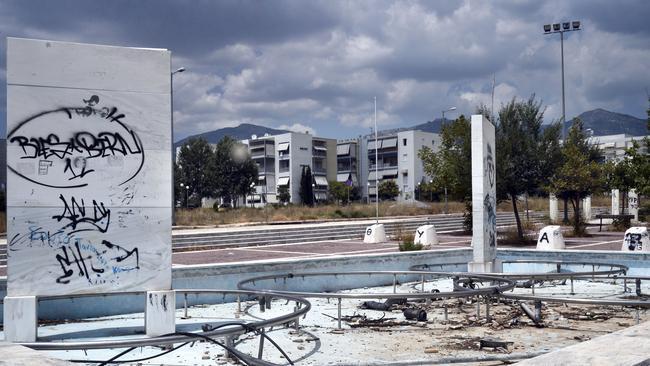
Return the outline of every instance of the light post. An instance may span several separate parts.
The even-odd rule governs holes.
[[[316,187],[315,183],[312,183],[312,195],[313,203],[315,206],[316,202],[316,196],[315,187]]]
[[[421,200],[422,193],[421,190],[421,182],[418,182],[417,193],[418,193],[416,197],[416,200]]]
[[[545,35],[559,33],[561,40],[561,69],[562,91],[562,116],[561,120],[562,126],[562,136],[563,140],[566,140],[565,115],[565,88],[564,65],[564,55],[563,48],[564,34],[565,32],[581,30],[581,21],[571,21],[573,22],[568,22],[549,24],[545,24],[543,27]]]
[[[188,208],[188,203],[189,191],[190,187],[189,185],[185,185],[182,183],[180,183],[180,187],[183,188],[185,188],[186,193],[185,208]]]
[[[457,108],[454,106],[452,106],[447,109],[442,111],[442,124],[446,123],[445,122],[445,114],[446,112],[455,111]]]
[[[170,73],[170,93],[171,131],[171,143],[172,157],[175,153],[174,144],[174,135],[173,102],[173,75],[177,73],[186,71],[184,67],[181,67],[174,71]],[[171,186],[172,190],[171,194],[172,204],[172,223],[175,224],[175,206],[174,177],[174,169],[172,168]],[[175,164],[175,162],[172,158],[172,163]]]
[[[448,214],[448,199],[447,192],[447,188],[445,185],[444,189],[445,199],[445,214]]]
[[[375,95],[374,100],[374,121],[375,143],[375,177],[376,199],[375,205],[376,207],[376,224],[378,224],[379,212],[378,214],[379,209],[378,188],[379,179],[378,170],[378,142],[377,119],[377,101]]]
[[[561,40],[561,69],[562,91],[562,115],[561,119],[562,127],[562,136],[563,142],[566,141],[565,110],[565,88],[564,65],[564,54],[563,50],[564,32],[575,31],[581,30],[581,21],[573,21],[571,22],[567,22],[550,24],[546,24],[543,26],[544,34],[552,34],[559,33]],[[568,203],[566,197],[564,200],[564,215],[563,222],[568,223]]]
[[[430,192],[430,201],[432,204],[432,191],[433,193],[432,186],[433,180],[430,180],[429,183],[430,184],[428,188]]]

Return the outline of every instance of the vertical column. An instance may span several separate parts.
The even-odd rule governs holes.
[[[558,221],[559,219],[558,202],[557,198],[554,194],[550,194],[549,197],[549,217],[551,222],[554,223]]]
[[[3,306],[4,332],[5,341],[10,342],[35,342],[37,333],[37,300],[35,296],[8,296],[4,298]]]
[[[473,272],[489,272],[500,271],[496,257],[496,192],[495,127],[488,119],[481,115],[472,115],[471,120],[472,183],[472,198],[473,232],[472,242],[473,250],[473,261],[468,264],[468,271]]]
[[[620,194],[618,189],[615,189],[611,191],[611,214],[614,215],[619,215],[620,213]]]
[[[638,194],[635,192],[637,191],[633,189],[628,192],[628,212],[630,215],[634,215],[634,217],[631,221],[637,222],[639,217],[638,213],[639,209],[639,201]]]
[[[592,199],[590,195],[582,200],[582,204],[583,210],[582,208],[583,219],[587,222],[592,219],[591,218],[591,213],[592,215],[591,209],[591,205]]]
[[[146,335],[152,337],[159,336],[175,332],[175,291],[148,291],[147,294],[145,310],[145,323]]]

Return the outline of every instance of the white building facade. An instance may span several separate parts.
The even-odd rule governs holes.
[[[619,161],[623,159],[625,155],[625,150],[633,146],[633,142],[635,141],[639,144],[641,153],[647,154],[648,152],[642,142],[642,140],[646,137],[650,138],[650,136],[633,136],[625,134],[617,134],[615,135],[594,136],[589,138],[589,142],[596,145],[601,151],[605,161]]]
[[[359,181],[363,199],[369,201],[375,201],[377,184],[382,181],[389,179],[395,181],[401,192],[397,198],[398,202],[411,202],[415,200],[416,190],[419,182],[431,180],[424,173],[423,164],[417,153],[424,147],[428,147],[435,151],[439,149],[441,143],[440,136],[437,134],[415,130],[380,132],[376,142],[373,134],[360,137],[358,157]],[[375,159],[375,146],[377,150],[377,159]]]
[[[259,175],[254,194],[247,197],[247,204],[255,206],[261,206],[267,203],[279,203],[278,192],[279,187],[286,187],[290,195],[290,203],[300,204],[300,184],[303,168],[309,166],[312,172],[314,197],[316,202],[325,202],[328,198],[329,181],[336,181],[336,140],[316,137],[309,134],[292,132],[278,135],[261,137],[243,141],[247,145],[252,159],[258,166]]]

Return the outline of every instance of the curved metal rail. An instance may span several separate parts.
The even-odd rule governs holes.
[[[511,260],[501,262],[504,264],[511,263],[516,264],[520,263],[543,264],[547,264],[556,265],[556,272],[501,273],[490,273],[490,276],[520,280],[549,280],[566,279],[584,277],[590,277],[606,275],[615,275],[626,274],[629,268],[626,266],[618,264],[590,262],[568,261],[538,260]],[[563,266],[591,266],[593,271],[569,272],[561,272]],[[411,266],[408,270],[415,271],[420,271],[425,272],[432,266],[437,266],[439,265],[422,264]],[[596,270],[595,267],[610,267],[606,270]]]
[[[516,281],[506,278],[482,274],[472,274],[465,272],[434,272],[412,271],[349,271],[347,272],[316,272],[292,273],[258,276],[240,281],[237,285],[240,290],[255,291],[265,290],[269,293],[303,297],[307,298],[370,299],[383,298],[387,299],[398,298],[429,299],[434,298],[447,298],[470,297],[484,295],[494,295],[514,289]],[[261,282],[273,280],[275,282],[282,280],[284,284],[289,279],[316,277],[361,276],[373,276],[371,275],[393,276],[393,293],[349,293],[315,292],[279,290],[270,288],[258,289],[249,286]],[[454,279],[454,292],[443,292],[427,293],[423,292],[411,293],[396,293],[397,276],[419,276],[421,282],[425,282],[425,277],[441,278],[445,277]],[[475,289],[457,286],[458,283],[473,282],[492,282],[498,284]]]
[[[291,313],[286,314],[265,320],[246,323],[242,321],[241,324],[233,324],[219,329],[195,333],[209,337],[221,337],[237,335],[253,329],[260,329],[271,326],[294,322],[300,317],[305,315],[311,308],[311,303],[306,299],[288,295],[274,294],[264,291],[225,290],[205,289],[176,289],[175,293],[186,294],[192,293],[199,294],[213,294],[236,295],[238,299],[242,296],[252,296],[272,298],[279,298],[290,301],[294,301],[301,306],[293,309]],[[31,342],[18,344],[37,350],[75,350],[92,349],[123,348],[162,345],[187,342],[189,338],[182,335],[171,335],[169,336],[128,338],[128,339],[97,341],[46,342]],[[38,297],[45,300],[74,297],[84,297],[88,295],[68,295],[64,296]],[[116,293],[114,294],[105,294],[105,296],[126,294],[124,293]],[[145,292],[129,292],[129,294],[141,294]]]

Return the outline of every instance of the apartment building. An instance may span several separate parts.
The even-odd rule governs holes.
[[[640,144],[640,150],[643,154],[648,152],[641,142],[646,136],[633,136],[625,134],[616,134],[614,135],[594,136],[589,138],[589,142],[596,145],[601,151],[605,161],[620,161],[625,156],[625,150],[633,146],[633,142],[636,141]]]
[[[361,137],[359,141],[359,170],[360,186],[363,199],[369,201],[375,200],[377,186],[379,182],[389,179],[394,180],[398,185],[400,192],[397,200],[401,202],[414,201],[417,184],[423,180],[430,179],[424,173],[423,164],[417,155],[420,149],[426,146],[436,151],[441,144],[440,135],[416,130],[408,130],[404,131],[382,131],[375,141],[374,134]],[[377,148],[377,158],[375,155]]]
[[[287,187],[291,196],[290,203],[300,204],[300,183],[303,167],[309,166],[312,170],[314,197],[317,202],[325,202],[328,198],[329,181],[336,181],[336,140],[316,137],[309,134],[292,132],[284,134],[254,138],[242,141],[248,146],[251,157],[258,166],[259,175],[254,194],[247,197],[247,204],[259,206],[269,203],[278,203],[278,187]]]
[[[358,161],[359,155],[359,139],[348,139],[344,140],[338,140],[336,149],[337,157],[337,176],[336,180],[339,182],[348,184],[351,186],[358,187],[360,182],[359,175],[359,165]]]

